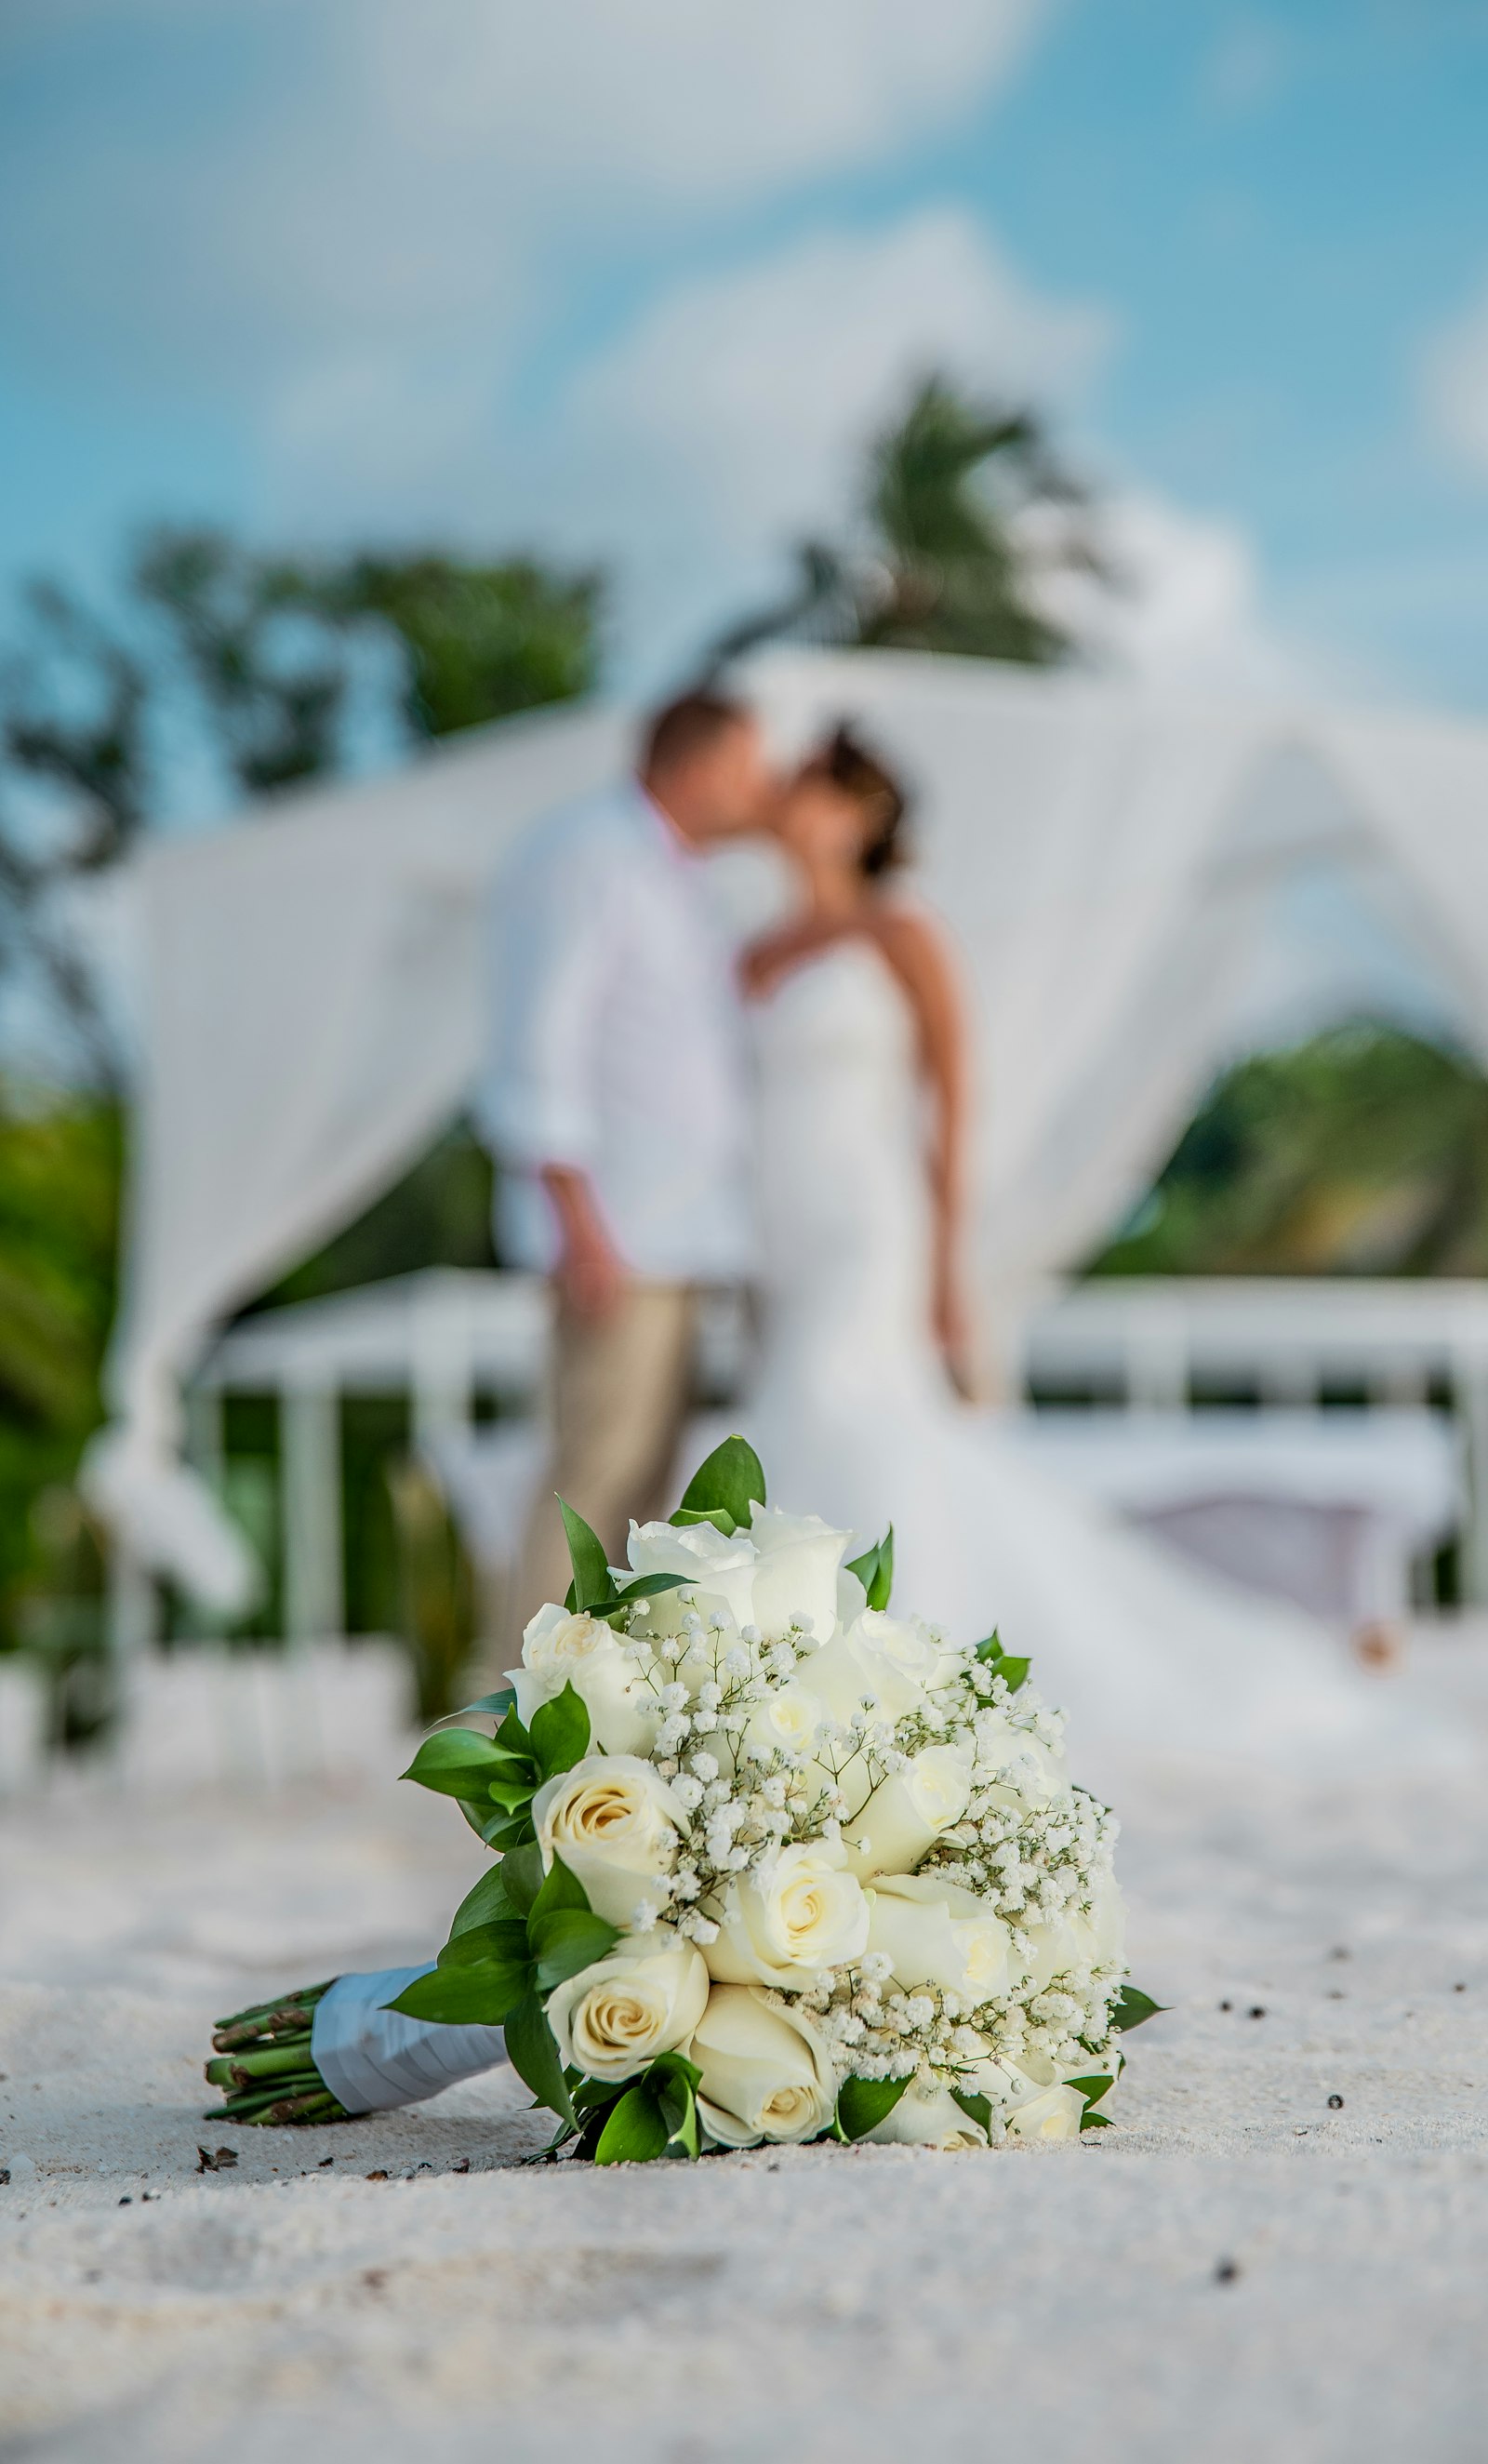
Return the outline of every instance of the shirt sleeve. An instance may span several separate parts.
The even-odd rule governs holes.
[[[489,1143],[510,1163],[531,1171],[551,1163],[587,1168],[596,1149],[594,1062],[600,1010],[615,948],[613,902],[605,893],[611,868],[601,833],[561,832],[556,843],[539,841],[493,887],[490,927],[490,1039],[477,1114]]]

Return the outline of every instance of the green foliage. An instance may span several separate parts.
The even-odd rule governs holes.
[[[990,2101],[986,2096],[957,2089],[952,2089],[953,2100],[960,2108],[991,2137],[993,2117]]]
[[[1125,1983],[1110,2009],[1110,2026],[1117,2031],[1128,2033],[1164,2012],[1168,2006],[1162,2006],[1139,1989]]]
[[[605,1621],[616,1622],[636,1603],[683,1586],[689,1577],[671,1573],[647,1573],[617,1587],[608,1566],[602,1545],[587,1523],[562,1500],[558,1499],[575,1574],[566,1598],[570,1612],[581,1612]]]
[[[115,620],[105,621],[58,584],[41,579],[21,594],[10,647],[0,650],[0,759],[54,808],[45,827],[13,823],[0,802],[0,960],[21,957],[49,988],[74,1067],[96,1086],[120,1084],[119,1058],[77,956],[52,921],[55,885],[124,855],[161,811],[162,784],[186,747],[212,765],[229,790],[247,800],[353,767],[370,737],[419,742],[583,693],[598,681],[602,587],[597,574],[556,573],[529,558],[469,561],[431,549],[398,557],[359,552],[319,560],[259,552],[212,528],[163,525],[144,535],[128,564]]]
[[[227,771],[242,794],[254,796],[329,772],[339,766],[341,718],[349,680],[340,645],[305,622],[306,587],[302,568],[292,560],[258,555],[213,529],[162,527],[144,539],[133,562],[134,594],[160,621],[171,651],[195,688]]]
[[[655,2161],[669,2155],[695,2162],[701,2151],[696,2098],[702,2073],[679,2052],[658,2056],[637,2080],[611,2103],[592,2152],[598,2164]]]
[[[1083,2096],[1084,2103],[1080,2124],[1081,2131],[1112,2126],[1109,2118],[1094,2110],[1114,2084],[1114,2075],[1099,2074],[1076,2079],[1065,2082]]]
[[[1063,652],[1065,637],[1035,610],[1026,554],[1018,543],[1011,517],[1031,503],[1052,499],[1067,505],[1076,492],[1057,472],[1034,415],[979,405],[960,395],[942,379],[931,378],[921,387],[899,425],[881,440],[874,453],[869,509],[875,536],[886,551],[890,584],[879,606],[865,613],[859,631],[863,644],[1046,664]]]
[[[844,2079],[839,2091],[836,2117],[837,2135],[845,2141],[855,2142],[864,2137],[893,2109],[911,2082],[912,2073],[897,2079],[871,2080],[855,2077]]]
[[[1287,1049],[1256,1056],[1226,1074],[1210,1092],[1132,1223],[1092,1265],[1097,1273],[1478,1275],[1488,1271],[1488,1082],[1468,1058],[1376,1023],[1355,1022]]]
[[[431,549],[398,557],[361,553],[318,561],[255,553],[212,530],[161,528],[145,540],[133,566],[133,592],[161,621],[180,665],[193,684],[227,767],[242,793],[254,795],[338,769],[345,757],[343,713],[362,667],[362,642],[374,635],[391,640],[398,653],[395,690],[404,725],[414,740],[443,736],[590,692],[597,679],[601,584],[597,574],[558,575],[528,558],[475,563]]]
[[[537,1708],[529,1732],[514,1708],[507,1711],[493,1738],[464,1727],[440,1728],[422,1742],[405,1778],[455,1799],[486,1843],[498,1850],[520,1849],[535,1838],[531,1811],[532,1796],[550,1779],[574,1767],[588,1751],[591,1731],[588,1710],[569,1682],[558,1696]],[[514,1866],[512,1878],[524,1869]]]
[[[418,1458],[398,1456],[384,1463],[396,1557],[398,1603],[397,1625],[414,1664],[420,1718],[429,1722],[447,1716],[462,1686],[477,1626],[475,1583],[468,1554],[446,1500],[427,1467]]]
[[[799,581],[785,603],[734,627],[715,648],[720,663],[771,637],[808,638],[848,647],[886,647],[1041,664],[1058,660],[1070,645],[1039,607],[1037,565],[1026,517],[1033,512],[1049,545],[1043,561],[1102,573],[1083,511],[1083,492],[1058,463],[1035,413],[973,400],[937,375],[917,387],[900,418],[872,449],[864,490],[866,533],[861,549],[809,541],[798,550]]]
[[[992,1667],[994,1674],[1002,1679],[1012,1694],[1016,1694],[1026,1681],[1031,1663],[1029,1658],[1005,1654],[996,1631],[975,1646],[975,1656],[978,1661]]]
[[[492,1239],[492,1166],[489,1155],[466,1121],[453,1123],[398,1182],[382,1194],[366,1211],[269,1289],[254,1303],[254,1310],[283,1306],[439,1265],[484,1269],[496,1264]]]
[[[69,863],[74,869],[94,870],[127,852],[145,825],[153,787],[147,723],[150,685],[140,658],[68,590],[45,579],[30,584],[21,595],[24,629],[21,646],[7,660],[0,689],[4,715],[0,735],[7,757],[18,771],[62,790],[70,823]]]
[[[434,551],[400,558],[358,557],[325,577],[313,593],[326,612],[351,622],[375,619],[390,629],[403,654],[405,713],[411,732],[433,737],[590,692],[596,684],[602,584],[598,574],[560,577],[524,557],[499,563],[468,563]]]
[[[84,1442],[100,1418],[99,1369],[113,1309],[122,1144],[119,1115],[111,1105],[81,1100],[26,1111],[0,1090],[0,1641],[25,1639],[67,1657],[77,1647],[100,1582],[97,1553],[83,1515],[67,1492]]]
[[[411,2017],[442,2024],[503,2026],[509,2058],[539,2103],[555,2111],[571,2130],[580,2127],[544,2005],[555,1987],[602,1960],[620,1938],[619,1929],[594,1913],[577,1878],[557,1858],[544,1877],[536,1845],[514,1851],[485,1883],[479,1914],[466,1902],[433,1971],[413,1981],[386,2007]]]
[[[652,2096],[646,2085],[638,2083],[621,2096],[610,2107],[595,2150],[594,2161],[601,2165],[653,2161],[666,2155],[670,2135],[657,2098]]]
[[[893,1529],[891,1524],[883,1539],[855,1560],[848,1561],[847,1570],[859,1578],[866,1595],[867,1608],[876,1611],[886,1611],[891,1596],[893,1577]]]
[[[433,1792],[470,1799],[497,1773],[509,1770],[513,1757],[494,1740],[478,1731],[444,1727],[421,1742],[412,1764],[402,1776]]]
[[[758,1457],[746,1440],[735,1434],[729,1437],[707,1457],[688,1484],[678,1511],[671,1519],[675,1525],[710,1519],[728,1532],[750,1526],[754,1503],[766,1503],[766,1484]]]

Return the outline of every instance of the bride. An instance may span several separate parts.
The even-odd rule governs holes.
[[[1206,1577],[1034,1469],[995,1416],[969,1407],[969,1315],[962,1280],[969,1110],[967,1038],[952,958],[938,924],[897,891],[906,800],[889,772],[844,728],[805,763],[782,795],[775,827],[800,883],[796,913],[748,949],[741,963],[757,1049],[764,1335],[756,1386],[742,1424],[770,1468],[773,1498],[789,1507],[803,1503],[870,1541],[894,1522],[898,1598],[962,1636],[998,1629],[1006,1649],[1034,1659],[1036,1683],[1050,1700],[1076,1705],[1086,1740],[1233,1755],[1318,1771],[1394,1761],[1403,1749],[1399,1705],[1343,1661],[1328,1636],[1302,1615]]]

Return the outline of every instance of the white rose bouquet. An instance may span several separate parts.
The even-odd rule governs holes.
[[[825,2137],[980,2149],[1012,2138],[1064,2139],[1108,2124],[1103,2107],[1123,2065],[1120,2037],[1159,2007],[1127,1983],[1111,1813],[1066,1776],[1062,1725],[996,1637],[961,1643],[915,1618],[891,1617],[892,1535],[846,1564],[849,1535],[769,1507],[758,1458],[735,1436],[707,1458],[669,1523],[631,1527],[628,1569],[611,1570],[596,1534],[564,1505],[574,1576],[567,1600],[534,1617],[509,1686],[459,1716],[495,1715],[495,1730],[456,1725],[427,1737],[406,1776],[453,1799],[498,1859],[465,1899],[434,1966],[378,1980],[339,1979],[303,2043],[304,2000],[292,2001],[294,2098],[283,2098],[272,2038],[252,2037],[268,2069],[246,2063],[234,2037],[240,2119],[299,2120],[406,2100],[498,2058],[499,2046],[558,2126],[552,2145],[604,2164]],[[359,2083],[367,2045],[344,2040],[356,2010],[399,2039],[417,2079],[389,2094]]]

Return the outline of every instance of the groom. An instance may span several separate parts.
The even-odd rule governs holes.
[[[570,1569],[555,1492],[578,1508],[619,1560],[630,1519],[657,1514],[688,1407],[697,1287],[740,1277],[751,1263],[747,1111],[732,955],[712,916],[700,879],[700,852],[759,825],[772,786],[758,722],[743,704],[701,689],[673,701],[650,720],[636,774],[538,824],[498,886],[493,967],[495,1015],[482,1121],[500,1163],[503,1254],[551,1273],[556,1307],[548,1384],[550,1455],[525,1531],[511,1607],[517,1632],[543,1600],[563,1598]]]

